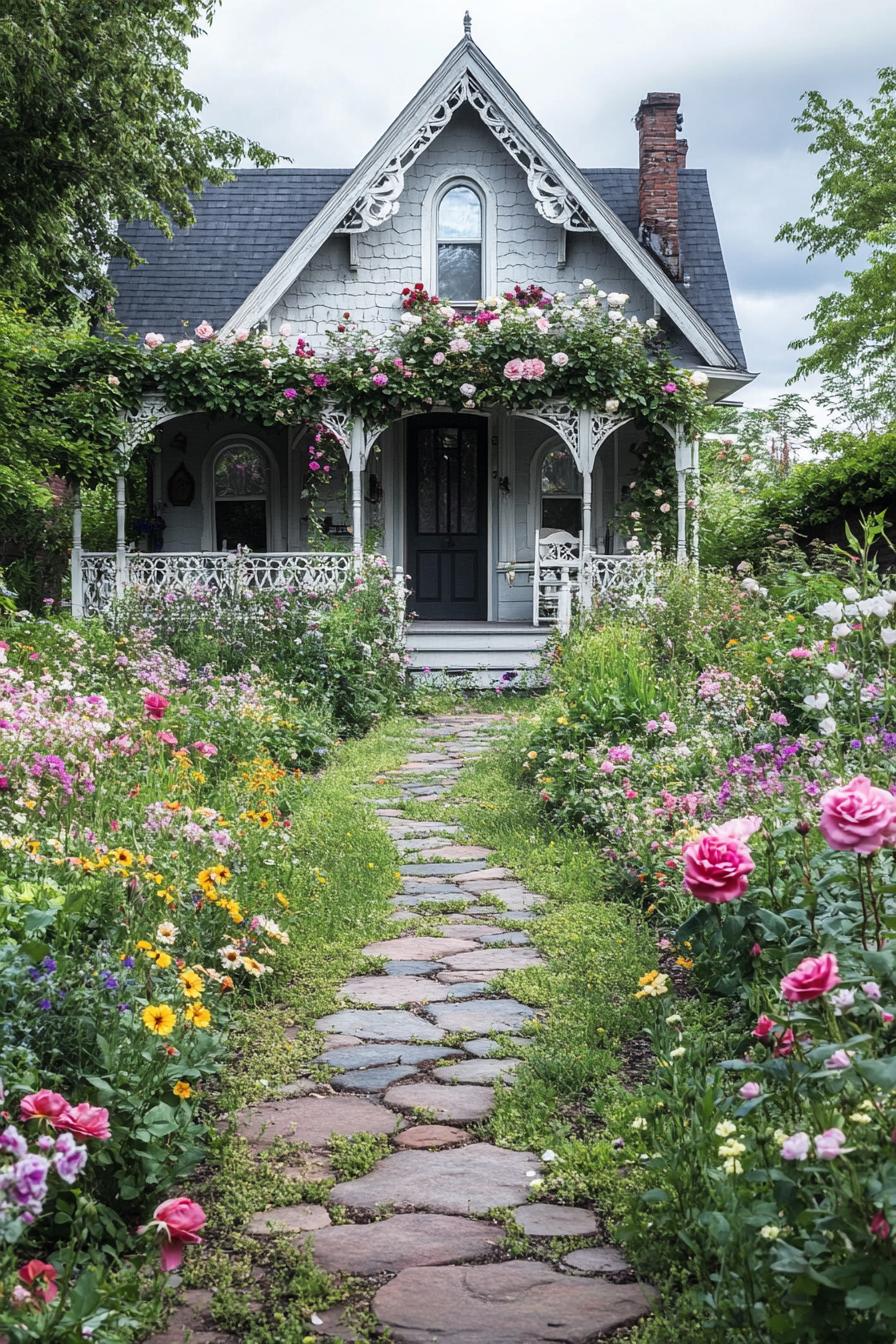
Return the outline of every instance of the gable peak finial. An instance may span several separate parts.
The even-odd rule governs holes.
[[[464,34],[465,38],[471,38],[472,32],[472,22],[469,10],[465,11],[463,20]]]

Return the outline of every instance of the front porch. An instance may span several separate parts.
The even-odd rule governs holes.
[[[409,646],[414,665],[455,666],[446,651],[518,654],[530,653],[544,624],[567,624],[575,601],[584,606],[612,595],[638,600],[652,589],[652,556],[631,550],[631,536],[621,517],[627,484],[638,471],[639,430],[630,418],[574,410],[562,402],[513,413],[498,407],[465,414],[408,415],[374,428],[331,409],[323,422],[331,456],[321,455],[314,426],[261,426],[206,413],[175,413],[148,398],[123,457],[118,492],[116,552],[83,552],[77,507],[72,556],[72,611],[77,616],[104,615],[128,589],[189,593],[336,591],[370,555],[378,555],[408,592],[407,612],[421,618]],[[673,433],[667,443],[680,560],[697,557],[696,509],[696,455],[692,442]],[[149,417],[156,450],[148,462],[148,517],[129,530],[125,502],[126,470],[139,433],[146,437]],[[563,533],[574,540],[571,548],[550,551],[550,537]],[[553,596],[548,603],[535,601],[536,574]],[[529,648],[510,648],[526,630]],[[462,647],[475,633],[477,650]]]

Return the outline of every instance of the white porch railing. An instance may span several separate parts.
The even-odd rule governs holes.
[[[120,574],[115,552],[80,552],[80,566],[75,569],[73,556],[72,595],[72,615],[94,616],[107,614],[116,598],[127,588],[148,589],[156,592],[186,595],[197,593],[280,592],[300,591],[324,593],[337,591],[355,572],[358,560],[349,552],[315,552],[243,553],[235,552],[194,552],[126,553],[124,574]]]

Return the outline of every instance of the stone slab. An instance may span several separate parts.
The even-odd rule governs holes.
[[[429,975],[441,969],[441,963],[431,961],[413,960],[387,961],[382,968],[382,973],[388,976],[415,975]]]
[[[391,939],[371,943],[363,948],[363,953],[368,956],[383,956],[397,961],[417,958],[434,960],[476,949],[476,943],[468,939],[453,937],[411,937]]]
[[[481,971],[452,971],[440,971],[435,978],[446,985],[456,985],[474,983],[478,984],[487,983],[488,977]]]
[[[474,980],[453,983],[448,985],[447,1001],[454,1001],[476,997],[487,993],[489,989],[489,983],[483,980]]]
[[[329,1095],[324,1097],[304,1097],[291,1100],[258,1103],[244,1108],[237,1115],[237,1133],[254,1145],[269,1146],[278,1138],[304,1143],[310,1147],[324,1147],[332,1135],[352,1135],[364,1132],[390,1134],[398,1127],[395,1114],[383,1105],[358,1097]]]
[[[314,1025],[320,1031],[346,1032],[366,1041],[394,1042],[401,1041],[408,1042],[416,1040],[424,1042],[441,1041],[444,1031],[426,1020],[406,1010],[345,1009],[320,1019]]]
[[[480,1084],[491,1084],[497,1081],[509,1082],[522,1061],[516,1058],[494,1059],[475,1058],[435,1069],[432,1076],[437,1082]]]
[[[485,1118],[491,1111],[494,1101],[494,1090],[489,1086],[465,1085],[447,1086],[434,1082],[420,1082],[390,1087],[383,1096],[386,1104],[407,1113],[419,1108],[431,1112],[436,1121],[467,1123]]]
[[[462,875],[458,880],[462,882],[483,882],[497,880],[505,880],[511,877],[509,870],[503,867],[484,868],[480,865],[471,864],[464,866]]]
[[[450,1031],[472,1031],[481,1035],[496,1032],[514,1033],[527,1021],[535,1015],[533,1009],[511,998],[495,998],[491,999],[477,999],[464,1002],[433,1004],[427,1008],[427,1013],[442,1029]]]
[[[490,857],[494,851],[480,846],[456,844],[448,844],[429,852],[429,858],[441,858],[452,861],[481,860]]]
[[[522,932],[513,932],[505,930],[501,930],[496,933],[483,935],[479,941],[486,946],[497,944],[516,947],[531,945],[531,940],[528,935]]]
[[[314,1231],[330,1226],[331,1220],[326,1208],[308,1203],[270,1209],[254,1214],[247,1225],[246,1230],[251,1235],[266,1236],[284,1233]]]
[[[362,1044],[359,1037],[341,1034],[331,1034],[325,1037],[324,1044],[327,1049],[334,1049]]]
[[[625,1257],[617,1248],[610,1246],[585,1248],[571,1253],[563,1258],[562,1263],[569,1268],[585,1274],[598,1275],[631,1272],[631,1267]]]
[[[452,922],[439,926],[445,938],[457,938],[458,934],[463,934],[463,940],[475,939],[477,944],[481,944],[482,940],[489,935],[503,935],[506,931],[498,924],[478,924],[470,921],[468,914],[464,913],[451,915],[446,918]]]
[[[434,1151],[401,1151],[384,1158],[365,1176],[335,1185],[331,1194],[332,1200],[360,1210],[373,1210],[382,1205],[453,1214],[484,1213],[495,1207],[514,1207],[527,1203],[531,1170],[540,1171],[541,1164],[534,1153],[507,1150],[485,1143],[476,1143],[457,1148]]]
[[[567,1277],[548,1265],[532,1261],[509,1261],[495,1264],[404,1269],[376,1293],[372,1310],[396,1344],[432,1344],[433,1340],[453,1344],[543,1344],[586,1344],[605,1334],[633,1325],[652,1308],[651,1292],[638,1284],[617,1284]]]
[[[330,1081],[333,1088],[341,1092],[379,1093],[394,1084],[419,1072],[418,1067],[392,1064],[371,1067],[366,1069],[347,1071],[334,1076]]]
[[[440,1148],[454,1146],[468,1141],[469,1135],[467,1131],[453,1126],[433,1124],[420,1124],[400,1132],[395,1137],[394,1142],[397,1148],[414,1150]]]
[[[488,1037],[482,1037],[477,1039],[466,1041],[463,1047],[466,1052],[480,1058],[491,1057],[498,1048],[496,1042]],[[516,1052],[524,1049],[532,1043],[530,1038],[511,1036],[505,1038],[509,1040],[511,1046]]]
[[[447,863],[425,863],[401,865],[399,870],[402,875],[411,876],[423,876],[442,877],[457,876],[459,880],[464,875],[468,873],[473,874],[480,870],[480,866],[476,860],[467,862]]]
[[[447,968],[453,970],[497,971],[517,970],[546,965],[545,959],[533,948],[511,948],[502,949],[485,949],[448,956],[443,959]]]
[[[397,1008],[409,1003],[423,1003],[442,1000],[447,997],[447,989],[436,981],[422,977],[373,975],[353,977],[345,982],[338,993],[341,999],[388,1008]]]
[[[419,1213],[397,1215],[372,1223],[348,1224],[329,1227],[314,1236],[312,1254],[316,1263],[327,1272],[368,1276],[398,1272],[410,1266],[439,1265],[476,1261],[488,1258],[503,1239],[503,1229],[461,1216]]]
[[[545,1203],[531,1203],[515,1210],[514,1215],[515,1221],[528,1236],[541,1237],[591,1236],[597,1233],[597,1221],[593,1213],[586,1209]]]
[[[363,1069],[393,1063],[418,1065],[448,1057],[460,1057],[463,1051],[442,1046],[436,1043],[429,1045],[409,1045],[396,1042],[387,1044],[370,1044],[325,1051],[317,1057],[315,1062],[324,1063],[341,1070]]]

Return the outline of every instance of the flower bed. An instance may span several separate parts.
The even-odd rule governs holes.
[[[646,625],[625,617],[576,632],[556,650],[554,696],[526,746],[521,768],[552,815],[591,837],[608,866],[609,895],[631,902],[657,930],[657,953],[632,992],[649,1009],[653,1064],[648,1080],[604,1118],[627,1193],[626,1237],[647,1271],[685,1290],[677,1306],[699,1339],[777,1340],[892,1339],[896,1305],[893,1230],[896,1225],[896,1059],[893,1052],[896,976],[892,931],[896,917],[896,721],[891,662],[896,636],[896,593],[880,579],[869,557],[879,522],[874,520],[850,557],[832,556],[830,570],[732,581],[706,577],[699,593],[673,580]],[[727,1001],[724,1025],[706,1015],[705,1004]]]
[[[252,604],[252,621],[222,605],[182,620],[170,606],[152,633],[137,625],[118,638],[103,628],[13,617],[0,632],[0,1055],[5,1127],[0,1134],[0,1333],[12,1340],[132,1339],[154,1320],[160,1294],[147,1266],[177,1267],[185,1246],[201,1239],[204,1214],[188,1194],[190,1174],[204,1153],[205,1117],[197,1108],[214,1093],[233,1025],[244,1010],[277,996],[296,937],[329,879],[302,824],[312,771],[325,762],[336,733],[359,734],[399,702],[404,676],[388,605],[391,582],[373,569],[326,604],[281,598]]]

